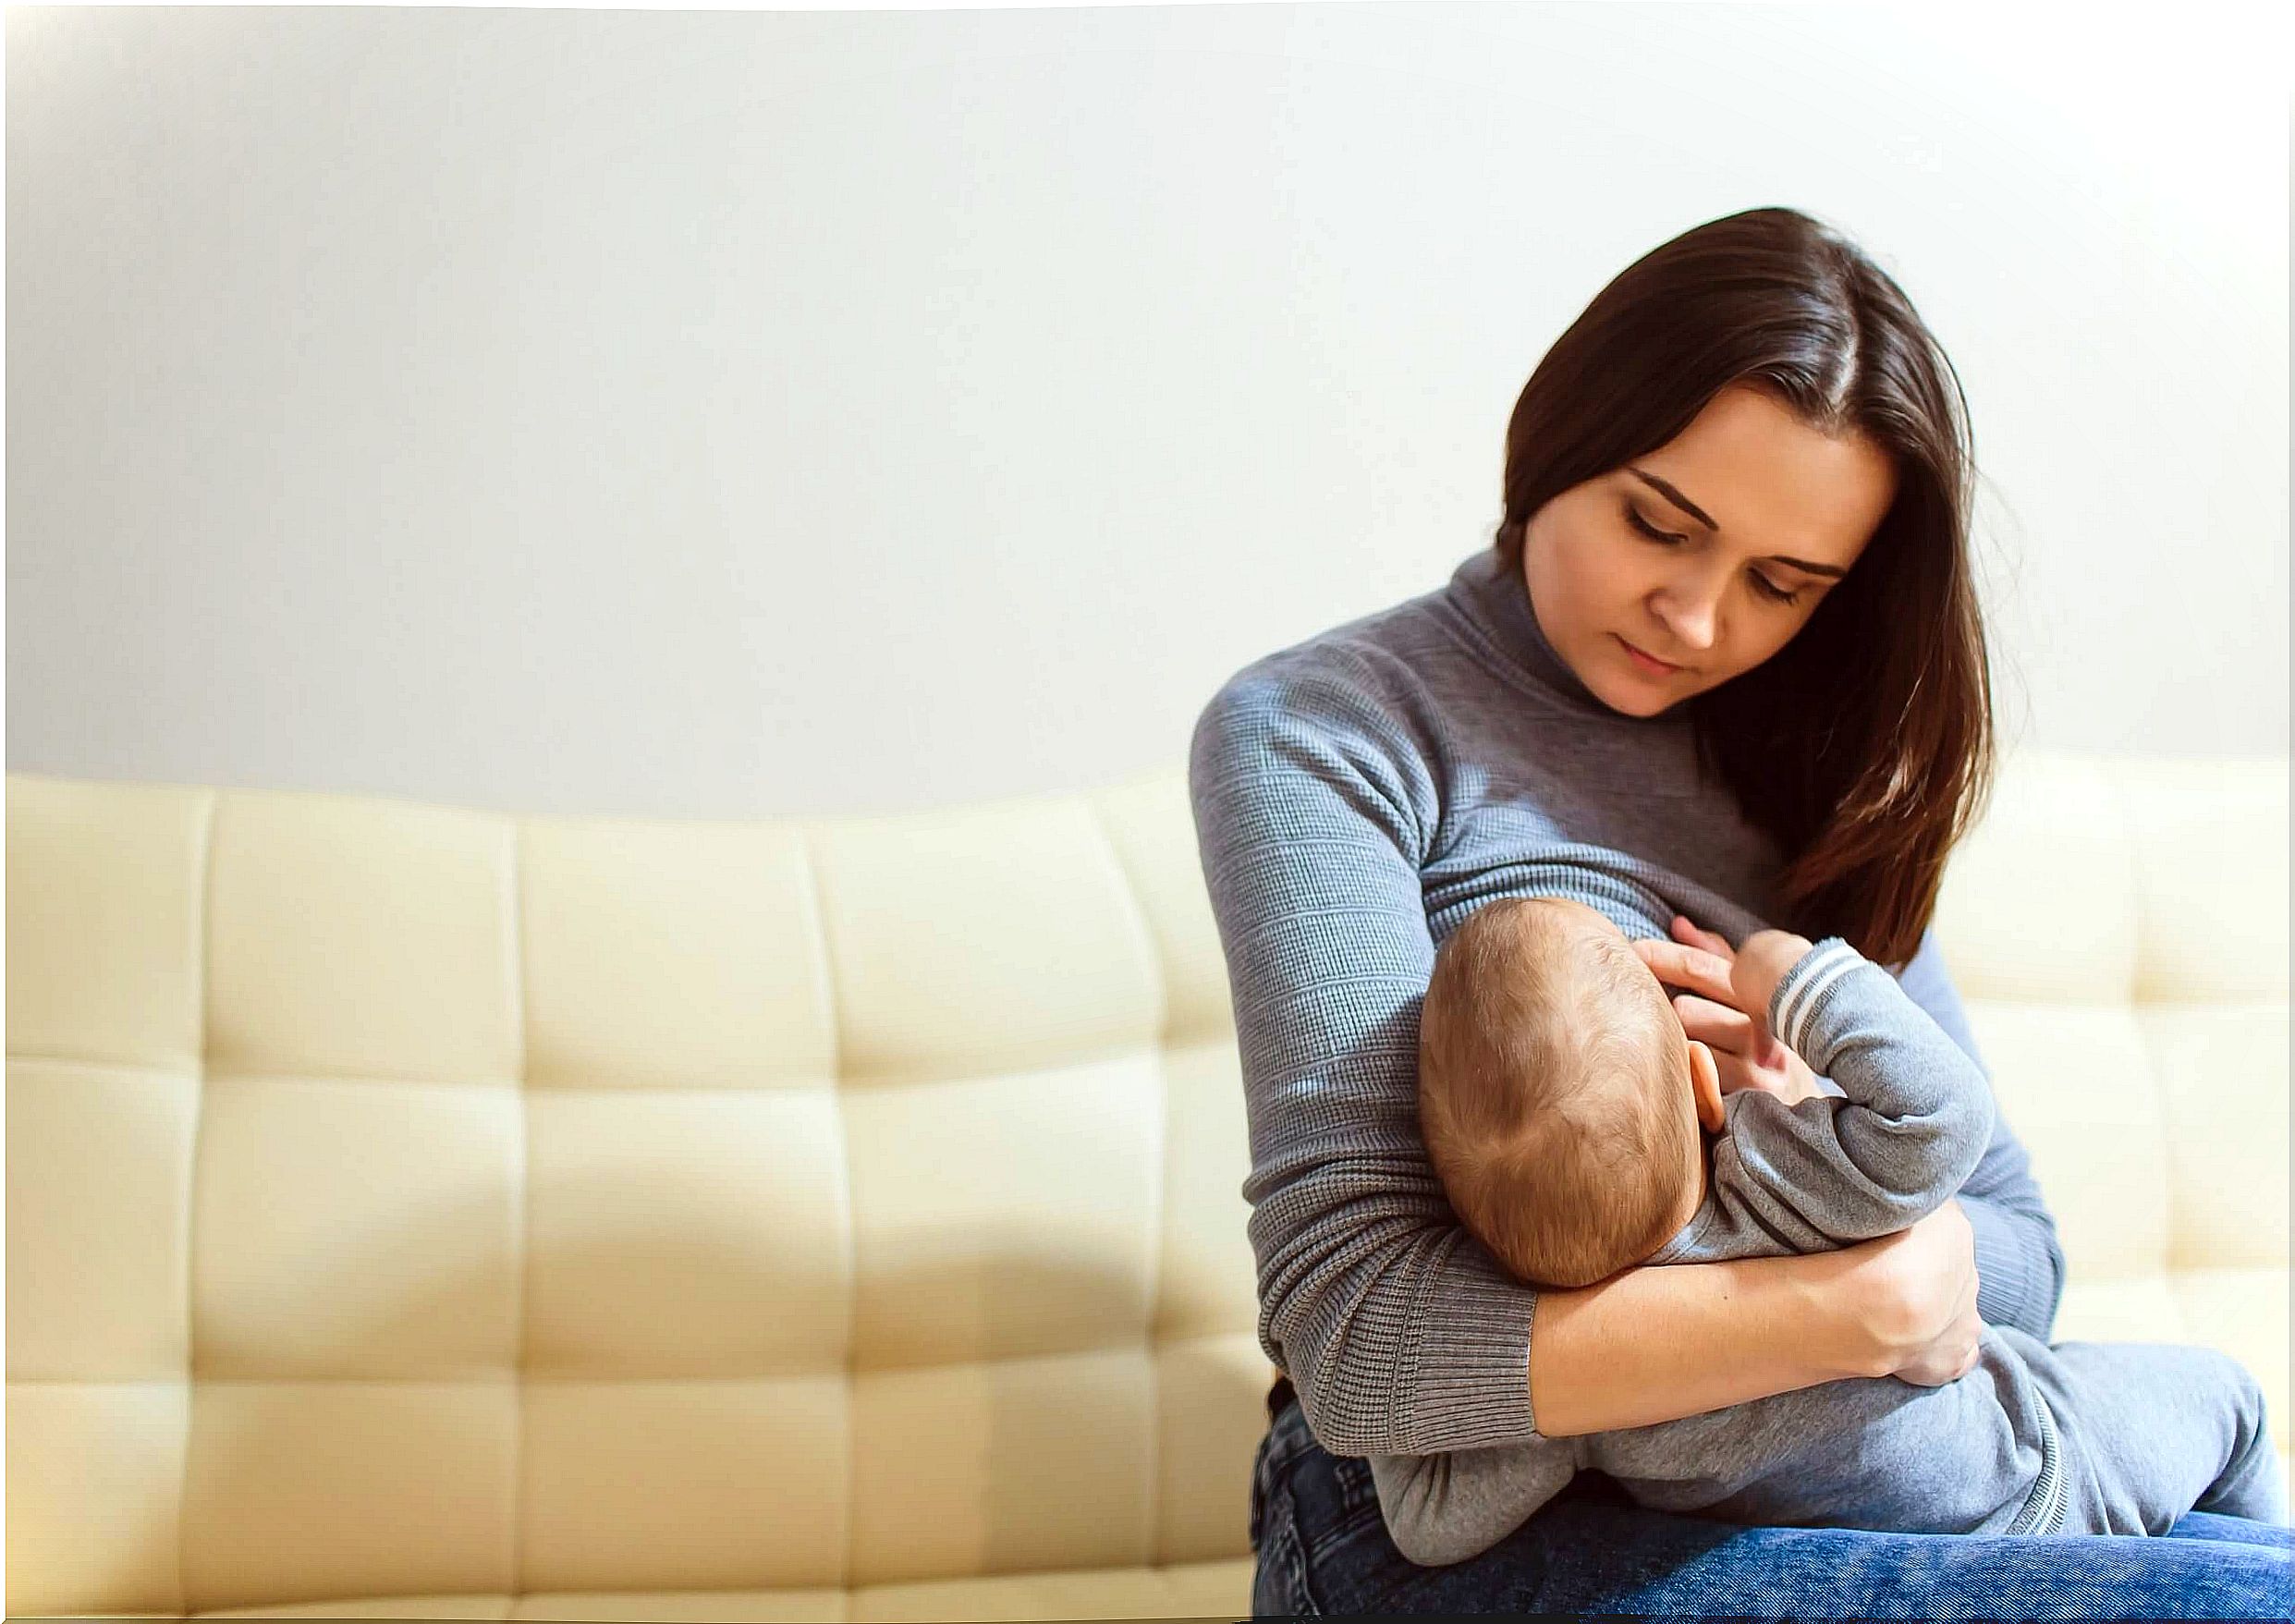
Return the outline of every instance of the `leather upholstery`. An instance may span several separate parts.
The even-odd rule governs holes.
[[[1093,793],[871,818],[714,824],[511,815],[369,797],[9,776],[6,827],[7,1613],[284,1614],[640,1619],[1237,1616],[1249,1611],[1248,1479],[1271,1370],[1259,1349],[1241,1183],[1249,1158],[1234,1034],[1180,773]],[[1993,815],[1955,858],[1938,926],[2000,1096],[2059,1215],[2072,1271],[2057,1334],[2207,1341],[2241,1356],[2263,1380],[2288,1448],[2287,764],[2027,755],[2009,762]]]

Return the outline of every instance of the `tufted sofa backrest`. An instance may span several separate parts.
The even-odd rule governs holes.
[[[1225,976],[1178,775],[1101,793],[885,818],[770,824],[519,817],[372,798],[9,777],[7,814],[8,1611],[196,1610],[319,1596],[514,1590],[788,1589],[1248,1556],[1244,1498],[1272,1368],[1259,1350],[1242,1182],[1249,1156]]]
[[[2263,1384],[2284,1459],[2289,1443],[2289,780],[2287,761],[2094,758],[2033,752],[2010,759],[1986,819],[1952,857],[1935,925],[2002,1108],[2029,1148],[2068,1255],[2068,1283],[2056,1330],[2058,1338],[2194,1341],[2218,1346],[2244,1360]]]
[[[1241,1184],[1249,1160],[1234,1035],[1181,775],[1098,792],[873,819],[723,824],[513,816],[384,799],[10,776],[7,782],[7,1612],[195,1612],[327,1597],[689,1590],[766,1592],[830,1607],[857,1587],[1027,1572],[1152,1568],[1248,1556],[1244,1496],[1271,1370],[1259,1350]],[[2059,1215],[2072,1272],[2058,1334],[2216,1342],[2263,1377],[2287,1449],[2287,763],[2146,762],[2028,754],[2010,762],[1994,813],[1955,859],[1937,925],[2002,1103]]]

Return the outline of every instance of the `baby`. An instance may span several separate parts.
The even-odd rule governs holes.
[[[1607,913],[1563,897],[1511,897],[1483,904],[1439,949],[1421,1015],[1419,1111],[1429,1155],[1461,1221],[1500,1263],[1530,1285],[1577,1288],[1633,1266],[1821,1251],[1903,1229],[1954,1195],[1982,1156],[1993,1129],[1993,1098],[1984,1071],[1883,970],[1834,935],[1816,942],[1766,928],[1746,933],[1730,967],[1734,998],[1839,1092],[1789,1100],[1758,1088],[1721,1094],[1711,1051],[1685,1035],[1665,989]],[[1972,1371],[1937,1387],[1886,1377],[1837,1380],[1653,1426],[1419,1456],[1371,1456],[1382,1511],[1398,1549],[1422,1565],[1459,1562],[1496,1544],[1585,1468],[1605,1471],[1643,1506],[1750,1524],[1839,1526],[1909,1532],[2159,1533],[2193,1508],[2284,1524],[2284,1492],[2257,1383],[2239,1362],[2212,1349],[2154,1343],[2044,1343],[2011,1326],[1984,1326]]]

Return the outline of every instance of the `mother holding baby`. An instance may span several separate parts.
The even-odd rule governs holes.
[[[1455,1450],[1651,1425],[1850,1376],[1941,1385],[1971,1368],[1984,1323],[2050,1338],[2065,1260],[2026,1154],[2004,1117],[1958,1197],[1903,1231],[1828,1252],[1630,1270],[1579,1290],[1533,1289],[1506,1272],[1459,1224],[1431,1166],[1416,1118],[1418,1020],[1438,938],[1482,900],[1525,890],[1534,851],[1573,842],[1630,853],[1812,940],[1835,934],[1880,964],[1972,1058],[1977,1050],[1929,927],[1949,852],[1979,813],[1994,768],[1990,682],[1968,546],[1972,463],[1958,379],[1903,292],[1859,248],[1800,212],[1768,207],[1709,222],[1654,250],[1606,286],[1537,365],[1510,416],[1496,537],[1437,590],[1254,661],[1225,684],[1195,726],[1189,775],[1204,872],[1227,962],[1247,1098],[1260,1343],[1280,1368],[1251,1491],[1256,1614],[1519,1611],[1919,1617],[2278,1617],[2289,1567],[2286,1530],[2195,1511],[2159,1539],[1999,1537],[1748,1527],[1643,1508],[1586,1472],[1495,1546],[1451,1567],[1415,1566],[1388,1537],[1365,1456]],[[1634,947],[1716,1063],[1722,1088],[1807,1093],[1810,1068],[1731,997],[1730,942],[1680,919]]]

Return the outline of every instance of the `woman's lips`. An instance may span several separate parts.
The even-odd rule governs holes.
[[[1619,636],[1617,640],[1639,668],[1650,674],[1662,676],[1677,674],[1687,668],[1680,665],[1660,661],[1642,651]]]

